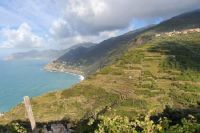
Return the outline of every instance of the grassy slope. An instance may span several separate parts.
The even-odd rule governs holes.
[[[145,44],[138,47],[130,49],[119,59],[112,65],[106,67],[95,74],[88,77],[88,79],[74,86],[70,89],[62,91],[47,94],[43,96],[37,97],[32,100],[34,114],[37,122],[44,122],[53,120],[70,119],[74,121],[94,115],[95,115],[106,107],[112,107],[105,114],[109,115],[114,112],[117,114],[133,117],[140,113],[144,113],[150,110],[154,110],[156,112],[161,112],[165,105],[169,105],[176,108],[182,108],[194,106],[198,104],[200,96],[200,33],[193,33],[186,35],[177,35],[173,37],[163,36],[158,38],[154,38]],[[21,104],[9,112],[2,118],[0,119],[0,123],[6,123],[16,119],[25,120],[24,106]]]

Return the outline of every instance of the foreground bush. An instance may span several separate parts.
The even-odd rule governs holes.
[[[98,118],[99,123],[97,127],[94,132],[97,133],[199,133],[200,131],[200,125],[197,121],[193,116],[190,116],[188,119],[184,118],[182,119],[180,123],[173,125],[171,125],[171,121],[165,117],[163,118],[161,118],[156,122],[150,119],[150,116],[148,115],[144,117],[141,117],[137,119],[132,121],[127,117],[122,117],[117,115],[110,117],[102,116]],[[89,125],[92,125],[94,122],[94,120],[89,121]]]

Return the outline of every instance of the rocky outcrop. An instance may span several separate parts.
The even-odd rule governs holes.
[[[75,132],[73,128],[71,123],[66,124],[58,123],[53,123],[51,124],[43,125],[43,127],[36,128],[33,132],[34,133],[42,133],[40,132],[45,133],[73,133]]]

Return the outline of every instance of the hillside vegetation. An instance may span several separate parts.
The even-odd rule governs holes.
[[[195,108],[192,112],[198,116],[200,111],[197,104],[200,104],[200,33],[192,33],[176,35],[171,37],[164,35],[157,37],[153,37],[150,33],[146,33],[139,36],[138,38],[152,37],[149,41],[142,45],[135,47],[134,40],[130,45],[134,46],[133,48],[128,50],[124,55],[117,59],[116,59],[114,63],[101,69],[94,74],[89,76],[86,80],[74,86],[70,89],[51,93],[41,96],[32,99],[33,111],[37,122],[44,122],[64,120],[72,121],[76,123],[89,118],[95,118],[99,115],[110,116],[114,114],[122,116],[126,116],[131,120],[136,118],[140,114],[147,114],[150,110],[152,115],[163,112],[166,106],[169,106],[176,109],[182,109]],[[26,120],[24,114],[24,106],[21,104],[16,107],[0,119],[0,123],[8,123],[14,120]]]

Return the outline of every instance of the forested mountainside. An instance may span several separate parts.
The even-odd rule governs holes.
[[[178,132],[182,133],[187,132],[198,133],[200,128],[200,67],[200,33],[195,31],[193,32],[175,34],[171,35],[165,34],[160,34],[160,36],[156,36],[156,32],[147,31],[133,37],[128,43],[129,48],[123,54],[101,69],[92,74],[88,75],[86,79],[80,83],[68,89],[62,91],[52,92],[38,97],[34,97],[31,101],[33,108],[34,115],[40,129],[43,130],[44,125],[48,125],[48,123],[61,123],[67,126],[70,122],[74,131],[79,132],[116,132],[144,132],[150,133],[156,132],[160,133],[165,132],[169,133]],[[29,129],[29,124],[25,116],[24,104],[20,104],[0,118],[1,127],[2,131],[19,128],[25,130]]]
[[[64,63],[66,67],[67,70],[72,67],[76,68],[83,72],[87,75],[93,73],[98,69],[100,69],[109,64],[113,63],[113,61],[122,55],[130,46],[130,44],[133,40],[137,42],[137,44],[141,44],[140,40],[134,40],[135,37],[140,34],[144,32],[146,32],[144,31],[150,27],[146,27],[138,30],[129,32],[120,36],[111,38],[107,40],[105,40],[94,46],[87,48],[83,47],[79,47],[75,49],[71,50],[53,62],[48,65],[47,64],[47,69],[51,69],[58,70],[62,69],[62,64]]]

